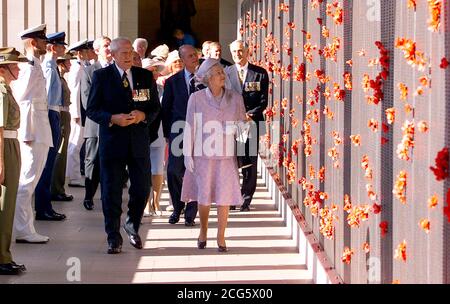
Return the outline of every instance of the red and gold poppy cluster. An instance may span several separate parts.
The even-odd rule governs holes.
[[[326,182],[326,169],[310,163],[311,157],[319,150],[317,134],[313,130],[324,118],[333,121],[338,113],[332,103],[345,103],[347,95],[356,90],[363,90],[367,107],[381,107],[384,103],[386,82],[390,79],[393,66],[391,59],[394,52],[398,52],[396,64],[409,65],[418,75],[416,87],[409,87],[401,81],[396,84],[396,99],[402,102],[402,107],[384,107],[383,117],[368,118],[367,127],[384,149],[394,129],[401,130],[401,139],[388,147],[395,147],[400,164],[410,166],[414,160],[416,137],[429,131],[432,126],[425,120],[416,120],[414,102],[410,101],[411,97],[423,96],[431,91],[432,64],[438,62],[439,69],[448,69],[450,62],[441,54],[438,60],[432,60],[437,54],[425,54],[426,45],[421,45],[409,37],[397,37],[392,46],[385,45],[380,41],[374,41],[370,50],[362,49],[355,51],[355,57],[345,61],[346,70],[337,80],[327,73],[322,64],[317,68],[319,60],[335,65],[341,60],[345,41],[339,28],[344,26],[345,14],[343,0],[326,1],[320,0],[309,0],[311,11],[324,9],[327,17],[327,22],[321,18],[314,19],[314,25],[309,24],[308,29],[301,29],[289,17],[290,7],[286,2],[278,5],[278,19],[286,23],[280,30],[285,37],[282,45],[271,30],[270,22],[260,11],[253,21],[251,11],[245,15],[245,21],[241,31],[247,38],[253,62],[265,68],[273,75],[270,92],[276,87],[281,87],[284,81],[309,84],[305,97],[296,95],[294,100],[285,97],[280,101],[274,100],[273,106],[268,107],[265,112],[269,129],[276,117],[289,118],[292,129],[299,129],[300,136],[295,138],[281,128],[281,144],[272,144],[270,135],[265,135],[263,141],[270,150],[277,166],[284,166],[288,183],[301,185],[306,194],[303,203],[319,221],[321,234],[331,241],[335,236],[335,226],[338,221],[338,206],[330,202],[342,200],[319,190],[318,186]],[[383,213],[382,198],[377,195],[373,165],[367,154],[361,160],[367,196],[361,204],[352,204],[350,195],[344,194],[343,211],[347,212],[346,223],[353,228],[358,228],[372,216],[379,216]],[[357,150],[367,145],[373,145],[373,138],[364,137],[360,134],[354,134],[344,139],[338,131],[328,133],[330,145],[326,147],[327,156],[333,167],[327,170],[340,170],[344,145],[350,144]],[[443,0],[427,0],[429,18],[425,25],[433,35],[442,34]],[[408,202],[408,168],[401,168],[394,174],[393,197],[405,206]],[[449,151],[445,146],[436,157],[435,164],[430,164],[430,169],[437,182],[449,179]],[[357,61],[376,71],[372,74],[366,72],[358,80],[350,71]],[[407,262],[406,239],[395,250],[394,256],[403,262]],[[418,226],[428,235],[431,231],[431,223],[428,218],[417,219]],[[298,176],[298,160],[302,153],[306,158],[306,176]],[[389,233],[390,222],[379,220],[379,231],[382,238]],[[418,6],[422,0],[406,0],[403,5],[415,13]],[[354,249],[346,247],[341,260],[350,265]],[[304,120],[291,105],[295,101],[305,107]],[[447,194],[444,212],[450,223],[450,188]],[[428,201],[429,210],[438,207],[439,197],[436,193]],[[301,36],[302,43],[294,41],[295,51],[286,41]],[[370,243],[364,243],[361,249],[367,254],[370,250]],[[263,56],[257,60],[257,51],[263,49]],[[257,39],[261,32],[267,34],[263,39]],[[373,51],[378,55],[374,58],[367,58]],[[321,39],[327,41],[319,47]],[[257,41],[262,41],[264,45],[260,46]],[[300,52],[300,59],[294,51]],[[325,103],[321,105],[321,96]],[[283,62],[290,62],[285,67]],[[285,60],[289,56],[293,60]]]

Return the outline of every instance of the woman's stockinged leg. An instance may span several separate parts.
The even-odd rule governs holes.
[[[153,208],[155,212],[160,211],[160,199],[162,190],[162,186],[164,179],[163,175],[152,175],[152,194],[151,192],[152,198]]]
[[[225,240],[225,231],[227,226],[229,211],[229,206],[219,206],[217,207],[218,211],[218,224],[217,241],[218,245],[226,247]]]
[[[206,241],[207,239],[208,222],[210,210],[210,206],[203,205],[199,204],[198,206],[199,210],[200,222],[200,231],[199,240],[202,241]]]

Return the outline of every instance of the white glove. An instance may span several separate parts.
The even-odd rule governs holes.
[[[194,169],[194,161],[192,157],[190,156],[184,156],[184,163],[186,170],[187,170],[192,173],[193,173]]]
[[[244,122],[240,121],[236,123],[237,132],[236,136],[236,140],[239,142],[244,143],[247,141],[249,135],[250,125],[251,124]]]

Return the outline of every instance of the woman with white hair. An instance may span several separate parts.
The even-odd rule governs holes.
[[[183,61],[181,59],[177,50],[170,52],[169,54],[166,61],[165,62],[165,68],[161,73],[162,77],[158,79],[157,83],[163,86],[164,86],[164,84],[165,80],[169,78],[183,69],[184,67]]]
[[[196,75],[197,80],[207,86],[206,89],[193,93],[190,97],[187,109],[186,124],[183,140],[183,152],[186,170],[183,182],[182,193],[182,202],[198,201],[201,226],[197,244],[199,249],[204,249],[206,245],[209,213],[211,204],[215,203],[217,207],[218,219],[217,243],[219,252],[227,252],[225,241],[225,230],[227,226],[229,207],[241,204],[242,200],[240,188],[238,168],[235,153],[236,124],[246,121],[245,108],[242,96],[234,91],[225,88],[226,75],[219,61],[208,57],[201,65]]]

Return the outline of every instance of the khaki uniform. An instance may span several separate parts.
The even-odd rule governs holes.
[[[12,262],[12,258],[10,249],[14,219],[16,200],[20,174],[21,161],[20,154],[20,147],[17,139],[17,135],[14,136],[14,132],[17,132],[20,124],[20,109],[13,96],[10,87],[0,80],[0,128],[3,128],[4,136],[4,167],[5,179],[0,191],[0,264],[7,264]]]

